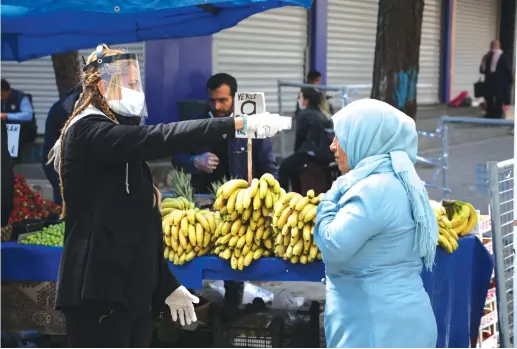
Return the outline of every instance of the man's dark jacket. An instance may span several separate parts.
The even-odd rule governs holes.
[[[203,142],[211,142],[223,137],[232,137],[235,131],[233,118],[223,118],[216,120],[202,120],[151,126],[132,126],[129,118],[120,118],[120,126],[101,114],[90,114],[70,126],[65,135],[64,146],[63,172],[65,200],[67,206],[64,242],[64,248],[59,271],[56,303],[58,308],[79,305],[84,299],[118,303],[128,307],[145,307],[153,304],[161,307],[166,297],[180,285],[171,273],[163,256],[163,243],[161,219],[158,209],[153,203],[153,179],[146,160],[171,156],[174,151],[190,151],[192,146]]]
[[[236,139],[221,140],[202,146],[189,153],[182,153],[174,154],[172,161],[173,166],[179,167],[192,174],[192,184],[196,193],[210,193],[210,182],[224,179],[223,176],[248,180],[247,156],[247,139],[234,138]],[[266,173],[270,173],[276,178],[278,178],[278,169],[271,139],[253,139],[252,145],[253,177],[259,177]],[[208,174],[201,171],[194,167],[192,159],[194,155],[200,155],[207,152],[211,152],[218,156],[221,162],[218,167],[226,167],[214,174]],[[195,118],[198,119],[208,119],[212,118],[208,113]]]
[[[21,146],[26,143],[32,142],[36,139],[37,135],[37,125],[35,117],[35,113],[33,113],[31,121],[8,121],[9,124],[20,124],[20,136],[19,141]],[[11,89],[11,93],[9,99],[2,101],[2,112],[7,113],[17,113],[21,111],[21,102],[23,98],[27,97],[32,105],[32,94],[27,94],[19,90]]]

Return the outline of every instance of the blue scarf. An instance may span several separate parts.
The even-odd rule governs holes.
[[[336,181],[335,188],[342,196],[352,187],[378,169],[383,168],[391,169],[404,186],[408,197],[400,200],[409,199],[416,227],[415,250],[418,246],[426,267],[429,271],[433,267],[438,235],[438,225],[429,201],[428,193],[422,181],[416,172],[414,165],[416,161],[418,138],[414,121],[402,112],[388,104],[377,100],[369,99],[363,99],[351,103],[333,116],[335,134],[341,147],[347,155],[349,166],[351,170]]]

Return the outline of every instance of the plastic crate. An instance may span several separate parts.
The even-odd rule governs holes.
[[[313,301],[308,310],[300,310],[296,311],[296,317],[300,319],[293,325],[288,325],[282,316],[272,316],[268,322],[267,326],[259,325],[245,325],[234,322],[227,324],[222,323],[221,318],[216,316],[213,321],[212,326],[214,333],[214,347],[255,348],[278,348],[282,347],[287,348],[291,347],[294,348],[307,347],[312,348],[320,346],[320,330],[319,326],[320,310],[320,303]]]

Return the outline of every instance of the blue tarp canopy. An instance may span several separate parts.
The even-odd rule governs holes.
[[[312,0],[156,0],[149,1],[137,0],[2,0],[1,5],[1,59],[5,61],[23,61],[49,55],[93,47],[100,43],[117,44],[172,38],[182,38],[209,35],[233,26],[242,20],[256,13],[283,6],[297,6],[310,7]]]

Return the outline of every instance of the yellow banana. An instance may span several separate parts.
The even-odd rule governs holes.
[[[203,241],[202,245],[203,247],[207,247],[209,244],[211,240],[211,234],[209,232],[205,232],[203,237]]]
[[[463,235],[465,235],[469,234],[473,230],[476,225],[478,221],[477,214],[474,207],[469,203],[464,204],[467,205],[470,211],[469,217],[468,219],[468,223],[464,229],[463,231]]]
[[[305,206],[304,207],[300,212],[298,218],[301,221],[303,221],[306,215],[311,209],[312,207],[316,207],[312,204],[309,204]]]
[[[244,260],[245,256],[241,254],[239,258],[238,259],[238,269],[242,271],[244,267]]]
[[[292,212],[292,210],[290,207],[286,207],[282,213],[281,214],[278,220],[278,228],[282,229],[283,227],[286,223]]]
[[[178,249],[179,243],[177,239],[174,239],[171,235],[170,240],[170,247],[175,251],[179,250]]]
[[[246,196],[247,189],[243,189],[239,191],[236,198],[235,209],[241,215],[244,209],[244,196]]]
[[[169,214],[175,210],[174,208],[161,208],[160,210],[162,218],[163,217]]]
[[[179,234],[179,240],[178,238],[181,247],[184,249],[187,247],[187,239],[183,234]]]
[[[452,253],[453,252],[452,247],[449,242],[447,238],[442,235],[439,235],[438,238],[438,242],[448,253]]]
[[[231,257],[231,268],[235,270],[238,268],[238,258],[233,255]]]
[[[204,230],[208,231],[212,231],[211,230],[209,222],[206,217],[202,214],[198,212],[198,213],[195,214],[195,219],[200,223]]]
[[[170,235],[171,233],[171,227],[169,223],[168,225],[168,220],[166,220],[162,222],[162,226],[163,234],[166,235]]]
[[[263,242],[264,246],[269,250],[271,250],[273,246],[273,242],[269,239],[265,239]]]
[[[246,267],[250,265],[253,260],[254,253],[253,251],[249,251],[246,255],[245,253],[244,262],[244,266]],[[244,253],[243,254],[244,256]]]
[[[269,216],[269,210],[264,204],[261,208],[261,213],[263,217],[265,217]]]
[[[309,200],[313,199],[315,196],[315,191],[311,189],[307,191],[306,196]]]
[[[298,256],[294,255],[290,258],[290,262],[293,264],[294,264],[298,263],[299,259]]]
[[[246,241],[246,237],[243,235],[244,236],[240,236],[236,244],[236,248],[240,249],[245,245]]]
[[[228,199],[226,206],[229,214],[231,214],[234,212],[235,208],[236,200],[238,195],[242,190],[241,188],[237,188]]]
[[[297,256],[301,255],[301,254],[303,250],[303,240],[301,239],[294,245],[293,250],[293,255]]]
[[[311,221],[316,217],[317,207],[318,206],[313,206],[307,213],[304,217],[304,222],[307,223]]]
[[[267,191],[265,198],[265,207],[269,209],[271,209],[273,206],[273,197],[270,191]]]
[[[210,229],[208,230],[212,233],[216,233],[215,232],[217,225],[214,214],[211,212],[205,215],[206,220],[207,218],[208,224]]]
[[[195,246],[202,246],[203,244],[204,238],[203,229],[202,225],[198,222],[195,227],[196,242]]]
[[[265,173],[261,176],[260,180],[264,180],[269,186],[274,186],[277,182],[273,175],[269,173]]]
[[[259,195],[260,199],[265,199],[267,193],[268,187],[268,183],[264,180],[259,180]]]
[[[297,203],[295,207],[295,210],[301,212],[305,206],[307,206],[310,202],[310,198],[308,197],[302,197]]]
[[[246,234],[246,238],[245,238],[247,243],[250,244],[251,244],[253,240],[254,232],[250,225],[248,226]]]
[[[305,241],[310,241],[312,236],[311,231],[311,225],[306,223],[303,227],[302,230],[302,234],[304,242]]]
[[[173,220],[173,224],[177,226],[178,224],[179,226],[181,222],[186,216],[186,211],[181,211],[177,210],[179,211],[174,212]]]
[[[302,264],[307,264],[307,256],[303,255],[299,257],[299,262]]]
[[[245,235],[248,227],[244,224],[242,224],[237,234],[240,237]]]
[[[169,249],[167,246],[164,250],[164,258],[165,258],[167,259],[169,255]]]
[[[225,204],[225,200],[224,199],[222,196],[218,196],[220,197],[217,197],[213,205],[213,208],[218,211],[222,209],[223,208]]]
[[[296,193],[295,194],[291,199],[289,203],[289,207],[294,210],[299,200],[301,200],[303,198],[300,194]]]
[[[237,219],[232,225],[231,230],[231,234],[233,235],[237,235],[242,225],[242,221],[239,219]]]
[[[196,224],[196,218],[195,216],[196,214],[194,210],[188,210],[187,213],[187,218],[189,223],[193,225]]]
[[[259,193],[258,193],[254,196],[253,201],[253,209],[256,211],[260,209],[261,207],[261,199]]]
[[[225,199],[228,199],[237,189],[242,188],[247,188],[249,183],[245,180],[239,179],[234,179],[225,183],[222,187],[223,187],[222,194]]]
[[[263,248],[259,248],[255,250],[253,255],[253,259],[256,260],[257,260],[262,257],[263,253],[264,253],[264,249]]]
[[[294,211],[290,216],[288,220],[287,224],[294,228],[297,227],[298,221],[298,212],[296,211]]]
[[[188,234],[189,242],[194,246],[196,246],[197,242],[196,237],[196,230],[194,226],[195,225],[189,225],[188,228]]]
[[[253,196],[252,194],[251,187],[244,189],[243,200],[243,207],[245,210],[249,209],[252,201]]]
[[[189,223],[187,218],[186,216],[182,218],[180,225],[180,229],[181,231],[185,237],[188,235]]]
[[[316,245],[312,245],[309,250],[309,254],[311,257],[312,258],[316,258],[318,253],[318,250]]]

